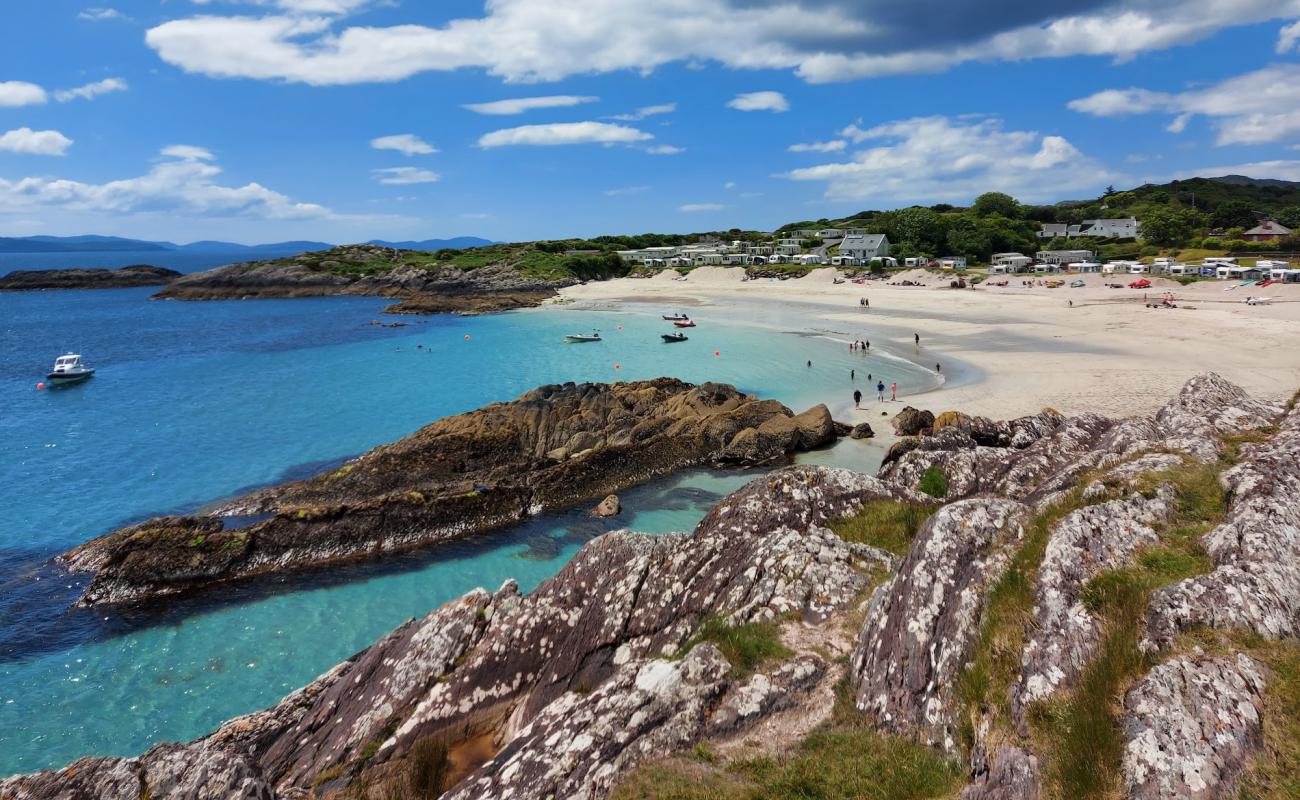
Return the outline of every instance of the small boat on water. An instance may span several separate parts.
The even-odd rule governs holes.
[[[685,334],[679,333],[675,333],[671,334],[661,334],[662,340],[666,343],[670,343],[683,342],[688,340],[688,338]]]
[[[662,319],[666,321],[689,321],[689,317],[683,313],[677,313],[679,314],[667,315],[663,315]]]
[[[687,319],[685,320],[679,320],[673,322],[674,326],[680,328],[692,328],[697,326],[693,321]]]
[[[598,342],[602,340],[599,331],[594,331],[590,334],[571,334],[566,336],[564,341],[568,343]]]
[[[80,382],[92,377],[96,371],[82,363],[80,354],[70,353],[57,357],[52,369],[46,379],[55,384],[64,385]]]

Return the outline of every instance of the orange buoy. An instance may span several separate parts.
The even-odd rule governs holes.
[[[715,357],[721,356],[720,355],[720,351],[715,350],[715,354],[714,352]]]
[[[42,390],[45,388],[45,384],[42,382],[38,382],[36,387],[38,391]]]
[[[471,339],[470,335],[466,334],[464,337],[465,340],[468,341]]]
[[[616,370],[621,369],[621,364],[617,363],[613,366]]]

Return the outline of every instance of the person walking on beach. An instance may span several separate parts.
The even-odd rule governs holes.
[[[860,408],[860,404],[862,396],[861,390],[854,390],[853,395],[855,404],[855,408]]]
[[[936,373],[940,373],[941,375],[941,368],[940,364],[936,363]]]
[[[919,333],[914,333],[914,337],[915,343],[918,347],[919,346],[920,336],[919,338]]]
[[[812,367],[812,363],[811,360],[808,360],[807,363],[807,367],[810,368]]]
[[[884,399],[885,385],[882,380],[877,384],[878,396],[878,400],[883,401]]]
[[[851,369],[850,373],[851,381],[855,381],[855,369]]]
[[[864,341],[864,349],[869,349],[870,346],[869,341]]]
[[[896,401],[897,383],[893,382],[890,387],[891,396],[890,401]]]

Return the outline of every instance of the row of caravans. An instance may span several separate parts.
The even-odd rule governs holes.
[[[1221,280],[1271,280],[1290,283],[1300,283],[1300,269],[1292,269],[1288,262],[1262,260],[1252,267],[1238,265],[1234,257],[1208,257],[1199,264],[1183,264],[1171,258],[1157,258],[1150,264],[1134,261],[1112,261],[1104,264],[1088,261],[1073,262],[1064,264],[1036,262],[1023,256],[1016,258],[1007,257],[990,267],[990,274],[1009,274],[1020,273],[1049,274],[1068,273],[1116,275],[1196,276],[1214,278]]]

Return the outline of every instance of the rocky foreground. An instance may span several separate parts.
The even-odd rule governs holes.
[[[431,259],[431,254],[370,245],[350,245],[283,259],[229,265],[182,277],[155,295],[161,299],[202,300],[309,297],[343,295],[367,295],[398,298],[402,301],[387,309],[394,313],[485,313],[534,306],[555,295],[556,289],[578,282],[573,278],[550,280],[529,276],[510,263],[502,262],[465,270]]]
[[[181,273],[170,269],[147,265],[134,265],[117,269],[79,268],[40,270],[19,270],[0,277],[0,291],[21,291],[55,289],[123,288],[158,286],[167,284],[181,277]]]
[[[592,502],[633,485],[695,465],[755,466],[834,441],[838,433],[824,405],[797,416],[776,401],[763,401],[721,384],[694,386],[671,378],[616,384],[570,384],[542,387],[511,401],[440,420],[399,441],[378,448],[341,467],[307,480],[273,487],[233,500],[207,515],[156,518],[88,542],[61,557],[70,570],[94,574],[79,602],[90,605],[157,598],[239,578],[304,569],[449,541],[517,523],[532,515]],[[227,529],[224,516],[267,517],[246,528]]]
[[[1073,797],[1192,798],[1281,795],[1295,783],[1300,725],[1293,682],[1300,662],[1300,409],[1255,400],[1214,375],[1198,377],[1154,416],[1121,420],[1045,413],[1007,423],[944,413],[894,451],[878,478],[811,466],[788,468],[757,479],[718,504],[690,535],[653,537],[618,531],[591,541],[563,571],[526,596],[510,582],[494,592],[476,590],[404,626],[267,710],[236,719],[191,744],[161,744],[138,758],[87,758],[62,770],[0,780],[0,796],[26,798],[444,798],[767,797]],[[779,626],[780,647],[746,671],[727,631],[757,625]],[[893,511],[929,515],[902,543],[879,535]],[[941,765],[916,786],[887,783],[929,759]],[[804,765],[770,785],[764,778],[786,763]],[[852,763],[842,787],[827,789],[844,759]]]

